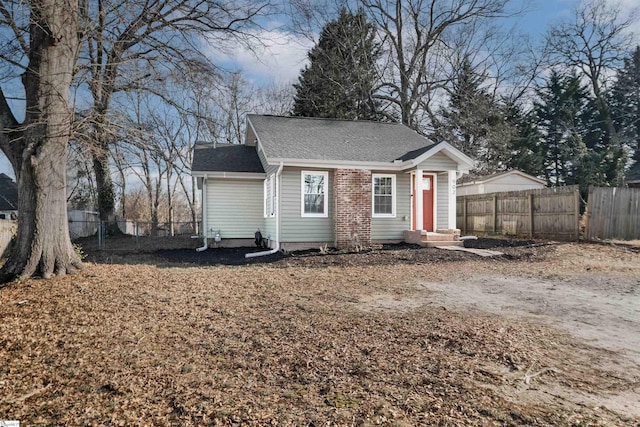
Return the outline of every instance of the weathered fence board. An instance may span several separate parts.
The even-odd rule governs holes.
[[[543,238],[569,240],[577,240],[579,236],[580,202],[578,185],[563,187],[463,196],[457,197],[457,227],[461,229],[463,234],[476,234],[480,235],[497,234],[534,238]]]
[[[640,239],[640,188],[607,188],[596,187],[590,188],[587,209],[587,236],[588,240],[599,239],[614,239],[629,240]]]

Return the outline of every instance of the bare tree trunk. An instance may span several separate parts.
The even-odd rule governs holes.
[[[117,144],[114,147],[114,161],[120,177],[121,183],[121,192],[120,201],[121,207],[120,214],[122,219],[125,220],[127,219],[126,204],[126,189],[127,191],[126,181],[125,166],[123,161],[121,152],[119,150]]]
[[[170,236],[174,236],[175,234],[173,218],[173,201],[171,184],[172,168],[173,165],[169,164],[167,166],[167,192],[168,212],[168,216],[169,230]]]
[[[108,156],[107,151],[104,151],[99,154],[94,154],[93,164],[96,177],[96,181],[98,196],[98,210],[102,221],[110,221],[113,219],[115,206],[113,186],[109,169]]]
[[[69,236],[66,203],[66,168],[61,166],[66,164],[72,117],[68,99],[77,50],[77,0],[41,0],[37,2],[30,2],[29,65],[23,77],[26,97],[26,114],[24,123],[18,124],[10,110],[4,96],[0,94],[0,146],[12,163],[17,176],[19,218],[17,235],[13,251],[0,272],[1,282],[38,275],[48,279],[54,274],[63,275],[81,267],[81,261],[74,251]]]
[[[154,236],[158,237],[159,219],[159,208],[160,196],[161,188],[159,180],[155,187],[155,198],[151,198],[153,199],[151,216],[152,224],[152,231],[155,231]]]

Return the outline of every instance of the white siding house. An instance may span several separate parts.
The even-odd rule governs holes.
[[[298,249],[322,246],[338,247],[367,246],[373,243],[397,243],[407,239],[407,232],[411,233],[411,243],[420,243],[431,237],[441,243],[450,235],[452,242],[460,232],[455,229],[455,210],[456,178],[473,167],[473,160],[445,142],[435,144],[402,124],[328,119],[248,115],[245,145],[196,145],[193,158],[192,172],[202,192],[202,212],[205,248],[216,234],[222,239],[215,246],[251,245],[258,230],[269,246],[276,249]]]

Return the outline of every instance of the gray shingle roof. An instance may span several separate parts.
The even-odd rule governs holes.
[[[192,166],[192,171],[205,171],[227,172],[265,173],[263,167],[260,161],[255,147],[235,144],[217,144],[215,148],[211,145],[195,144]]]
[[[521,176],[525,176],[535,180],[542,181],[543,182],[544,180],[518,170],[511,170],[487,175],[467,174],[458,179],[457,182],[458,185],[470,183],[480,183],[492,180],[500,177],[506,175],[514,173],[521,174]]]
[[[409,160],[419,156],[436,144],[402,124],[362,121],[254,115],[248,115],[248,119],[254,128],[267,157],[272,158],[369,162],[392,162],[396,160]]]

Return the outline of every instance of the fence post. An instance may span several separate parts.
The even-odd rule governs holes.
[[[492,216],[493,216],[492,220],[493,224],[493,233],[496,234],[498,233],[497,228],[497,198],[494,194],[493,199],[493,211]]]
[[[466,196],[463,196],[463,234],[466,235],[467,229],[467,201]]]
[[[591,210],[593,201],[593,197],[592,197],[594,189],[591,185],[588,189],[588,194],[585,209],[585,232],[584,239],[590,242],[591,238],[591,229],[590,231],[591,223]]]
[[[99,221],[98,224],[98,247],[99,249],[103,249],[103,244],[104,244],[103,240],[104,234],[103,236],[104,225],[104,221]]]
[[[575,240],[578,241],[580,237],[580,199],[579,190],[574,191],[575,216],[576,219],[575,224]]]
[[[534,237],[534,207],[533,202],[534,194],[530,193],[528,197],[529,219],[529,237],[532,238]]]

